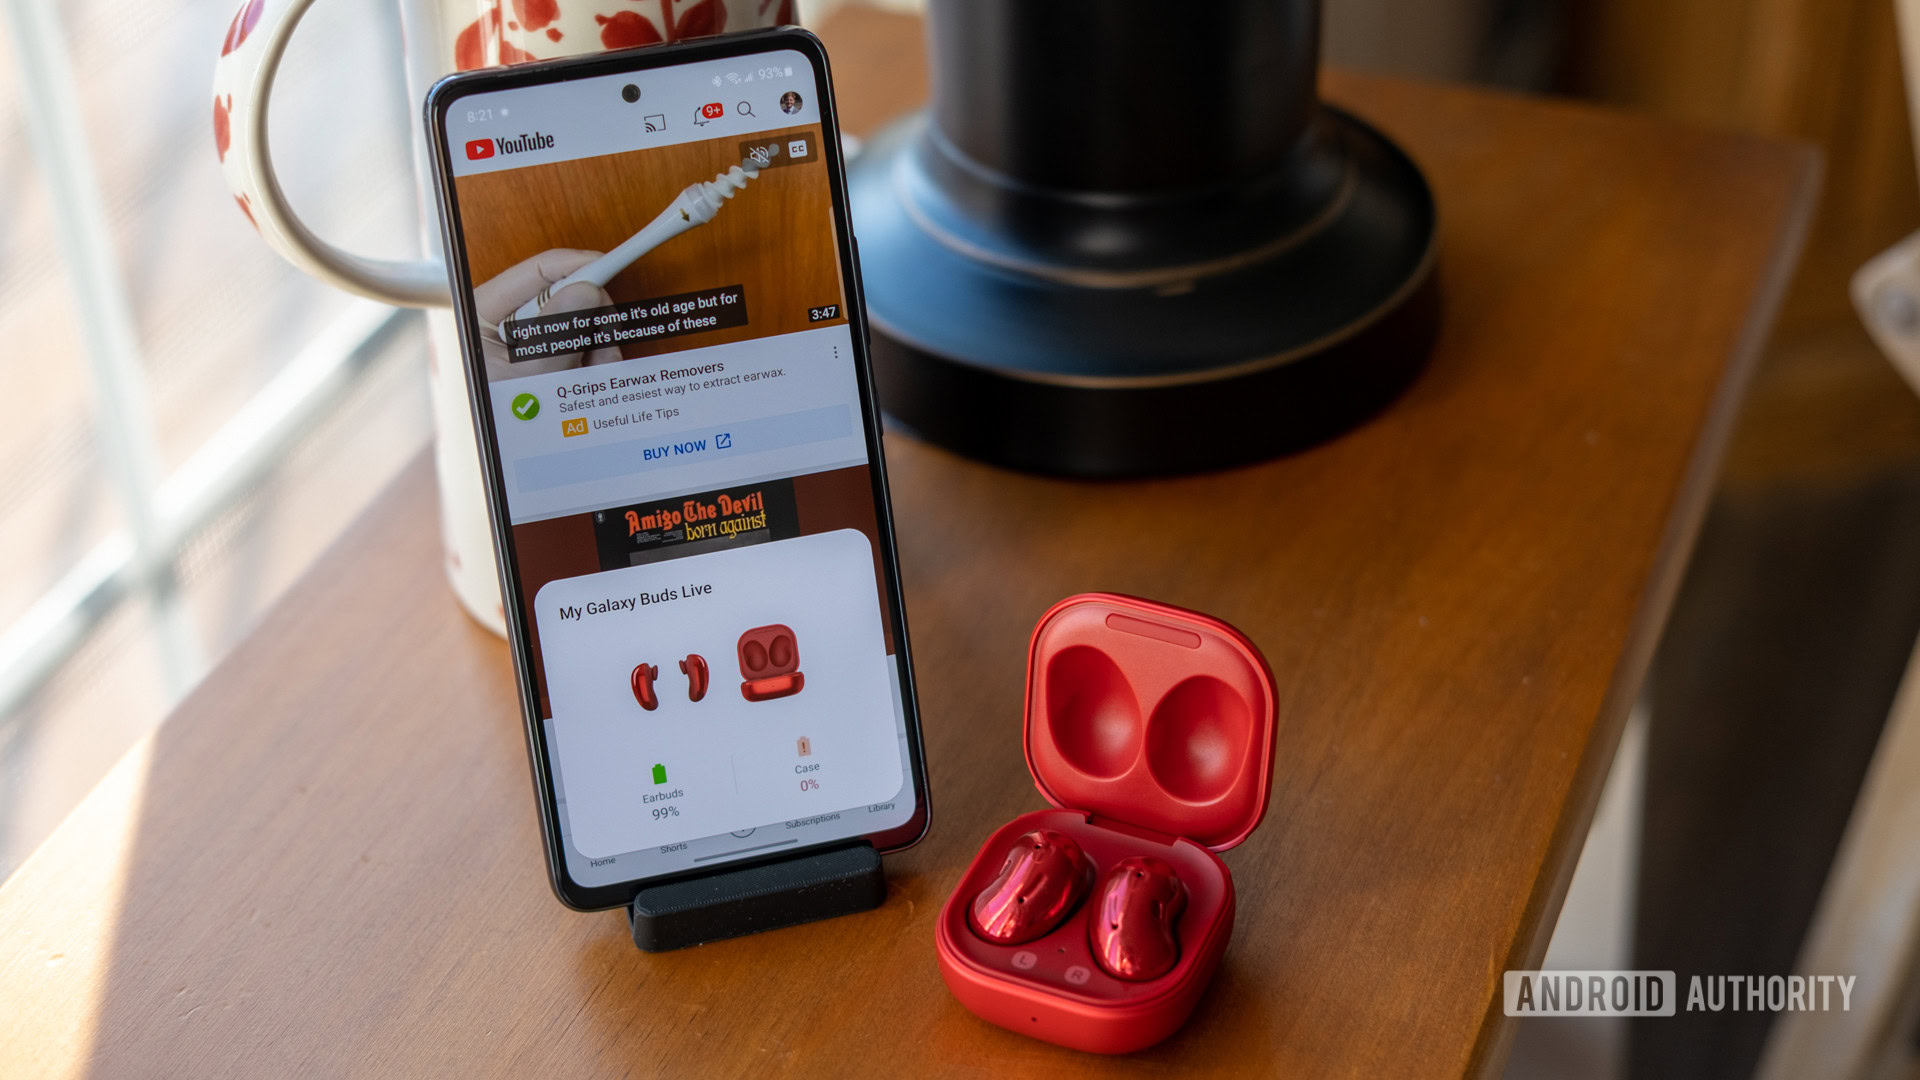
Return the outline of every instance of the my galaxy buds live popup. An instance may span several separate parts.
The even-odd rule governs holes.
[[[1050,829],[1038,829],[1020,836],[1009,851],[998,876],[976,896],[969,910],[969,925],[983,939],[1002,945],[1023,944],[1048,934],[1080,905],[1092,883],[1095,870],[1077,842],[1064,833]]]
[[[1176,926],[1187,905],[1187,890],[1172,866],[1152,856],[1133,856],[1116,864],[1099,886],[1089,921],[1090,944],[1096,961],[1103,970],[1118,979],[1138,982],[1157,978],[1172,970],[1180,957]]]

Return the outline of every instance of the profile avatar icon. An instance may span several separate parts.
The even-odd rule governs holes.
[[[783,112],[789,114],[796,114],[801,111],[803,103],[801,95],[791,90],[782,94],[779,100],[779,105]]]
[[[741,686],[742,696],[749,702],[766,701],[799,693],[804,688],[804,674],[798,670],[797,646],[792,628],[782,624],[773,624],[751,629],[741,635],[737,647],[739,666],[744,680]]]

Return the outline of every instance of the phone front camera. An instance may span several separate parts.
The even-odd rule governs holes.
[[[627,84],[622,89],[621,94],[624,100],[628,103],[635,103],[640,99],[641,93],[640,88],[633,84]]]

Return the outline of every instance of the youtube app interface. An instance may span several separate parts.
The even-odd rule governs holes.
[[[900,826],[914,817],[909,751],[865,432],[812,65],[802,53],[785,51],[461,97],[446,113],[455,201],[478,322],[519,588],[528,618],[536,690],[570,877],[584,886],[604,885]]]

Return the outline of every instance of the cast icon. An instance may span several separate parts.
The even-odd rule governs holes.
[[[804,688],[804,675],[798,669],[797,647],[793,630],[784,624],[771,624],[748,630],[742,634],[737,645],[738,661],[743,680],[740,691],[748,702],[760,702],[798,694]]]

